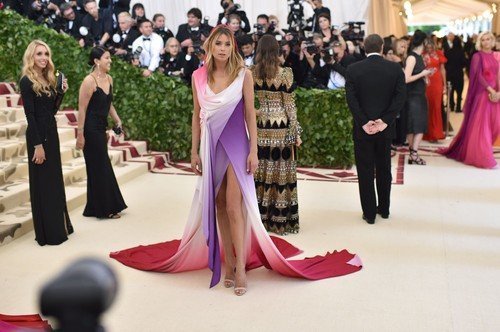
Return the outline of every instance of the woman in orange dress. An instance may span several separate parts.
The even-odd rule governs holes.
[[[446,74],[444,64],[448,61],[441,50],[437,50],[434,43],[431,39],[427,39],[425,51],[423,58],[427,69],[434,70],[434,73],[428,77],[428,84],[426,90],[426,94],[428,102],[428,130],[422,139],[432,142],[436,142],[441,139],[446,138],[443,129],[442,113],[443,91],[445,91],[446,83]]]

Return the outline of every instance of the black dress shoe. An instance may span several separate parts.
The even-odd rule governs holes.
[[[369,224],[374,224],[375,222],[375,218],[371,219],[368,218],[363,215],[362,218],[364,220]]]
[[[389,213],[383,213],[379,210],[377,208],[377,214],[378,214],[382,217],[380,218],[387,219],[389,218]]]

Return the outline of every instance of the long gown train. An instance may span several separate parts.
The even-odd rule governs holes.
[[[215,95],[208,87],[206,67],[201,67],[193,75],[201,108],[200,119],[202,131],[201,136],[200,153],[203,169],[203,176],[198,179],[190,213],[182,239],[145,246],[141,246],[111,253],[110,256],[128,266],[142,270],[172,273],[206,268],[208,266],[213,272],[210,287],[214,286],[220,281],[222,254],[216,220],[216,208],[215,204],[216,194],[226,173],[229,162],[233,166],[243,197],[243,210],[245,221],[245,248],[247,269],[264,266],[286,276],[314,280],[343,275],[355,272],[361,269],[361,261],[357,256],[345,250],[299,260],[287,260],[286,258],[299,254],[301,251],[284,240],[269,236],[260,219],[253,176],[246,173],[246,164],[249,151],[249,145],[244,118],[244,105],[242,92],[245,69],[239,75],[229,87]]]

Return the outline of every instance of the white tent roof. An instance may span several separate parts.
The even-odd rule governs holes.
[[[490,9],[491,9],[491,3],[495,3],[500,4],[500,0],[410,0],[412,5],[413,17],[408,20],[408,25],[420,25],[441,24],[445,24],[452,20],[481,14]]]

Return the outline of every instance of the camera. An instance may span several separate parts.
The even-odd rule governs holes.
[[[306,48],[307,52],[311,54],[315,54],[319,53],[319,49],[317,45],[311,40],[307,40],[306,43]]]
[[[365,36],[365,32],[366,31],[362,30],[362,26],[366,23],[362,21],[356,22],[351,21],[344,24],[348,26],[347,29],[342,30],[341,34],[345,41],[351,41],[356,44],[358,42],[363,41]]]
[[[337,60],[337,54],[334,52],[333,47],[334,46],[331,46],[324,48],[322,52],[322,58],[325,63],[329,63],[333,60]]]
[[[83,39],[84,39],[85,45],[85,46],[89,47],[93,47],[94,45],[98,44],[98,42],[97,38],[92,36],[90,33],[88,28],[84,26],[82,26],[79,28],[79,32]]]
[[[50,1],[48,0],[41,0],[37,3],[40,5],[41,9],[41,15],[36,19],[35,23],[39,25],[43,25],[47,27],[48,28],[55,28],[57,24],[57,17],[55,13],[47,7],[50,3]],[[36,2],[33,2],[32,6],[34,10],[36,6]]]
[[[59,327],[58,331],[64,332],[68,331],[75,332],[101,332],[105,330],[101,323],[101,316],[112,304],[117,294],[118,288],[118,281],[116,276],[109,266],[102,262],[92,258],[84,258],[73,263],[57,276],[44,285],[40,293],[39,301],[42,314],[48,316],[54,317],[59,323]]]
[[[140,46],[138,46],[134,52],[132,54],[132,59],[135,60],[139,60],[141,54],[143,50],[144,49]]]
[[[265,26],[261,24],[256,23],[255,25],[254,23],[255,34],[260,37],[264,35],[266,31]]]
[[[287,22],[289,26],[289,30],[298,32],[303,30],[307,24],[304,18],[304,13],[303,0],[288,0],[288,5],[290,6],[290,10],[287,18]]]

